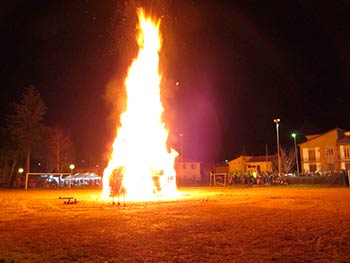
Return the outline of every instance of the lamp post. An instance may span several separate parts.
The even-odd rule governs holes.
[[[294,142],[295,154],[295,158],[297,170],[297,176],[299,176],[299,168],[298,159],[298,155],[296,141],[296,133],[292,133],[291,135],[293,138]]]
[[[179,134],[180,140],[180,161],[183,162],[183,143],[182,138],[183,140],[183,133],[181,133]]]
[[[21,187],[22,179],[22,175],[24,171],[24,169],[23,168],[19,168],[18,170],[19,176],[19,187]],[[26,179],[25,185],[25,189],[27,189],[27,181]]]
[[[69,168],[71,169],[71,173],[73,176],[73,173],[75,166],[74,164],[70,164]]]
[[[73,186],[72,185],[73,172],[75,167],[75,165],[74,164],[70,164],[69,168],[71,169],[71,179],[70,177],[69,187]]]
[[[278,173],[280,176],[281,172],[281,165],[280,152],[279,135],[279,124],[280,120],[281,119],[277,118],[273,120],[276,125],[276,129],[277,145],[277,149],[278,165]]]

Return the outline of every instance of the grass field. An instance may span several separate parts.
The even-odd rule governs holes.
[[[235,188],[214,188],[181,188],[182,198],[173,201],[128,203],[124,206],[113,205],[111,200],[103,201],[99,199],[100,191],[91,189],[53,190],[0,190],[0,262],[233,262],[350,262],[350,188],[271,187]],[[59,196],[73,196],[79,199],[79,203],[72,205],[65,205]]]

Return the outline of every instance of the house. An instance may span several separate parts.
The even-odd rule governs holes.
[[[199,183],[201,180],[201,169],[200,162],[190,161],[186,161],[180,162],[182,161],[175,161],[175,166],[177,181],[180,185],[183,184],[192,184]]]
[[[344,131],[344,136],[337,141],[337,145],[339,149],[339,153],[340,169],[345,170],[350,170],[350,131],[346,131],[345,133]]]
[[[239,157],[228,162],[229,170],[229,172],[239,171],[244,172],[273,172],[274,163],[275,163],[277,158],[275,155],[255,156],[243,156],[243,155]]]
[[[343,169],[346,170],[350,169],[350,132],[346,132],[341,129],[337,128],[322,134],[307,135],[306,137],[307,141],[303,143],[299,144],[300,149],[301,167],[303,173],[314,172],[326,172],[339,170]]]
[[[221,163],[216,163],[212,170],[212,172],[217,174],[222,173],[229,173],[229,166],[227,162],[219,162]]]

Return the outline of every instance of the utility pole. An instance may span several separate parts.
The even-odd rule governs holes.
[[[294,141],[295,154],[295,158],[297,170],[297,176],[299,176],[299,171],[298,156],[297,148],[296,139],[296,133],[292,133],[291,136],[293,137]]]
[[[274,121],[276,125],[276,129],[277,145],[277,149],[278,165],[278,175],[282,174],[281,173],[281,164],[280,151],[279,134],[279,126],[280,120],[281,119],[277,118],[275,119],[274,120]]]

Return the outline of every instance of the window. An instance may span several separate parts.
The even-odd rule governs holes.
[[[350,159],[350,149],[346,147],[344,147],[344,158],[346,159]]]
[[[309,149],[309,161],[316,161],[316,158],[315,149]]]
[[[327,148],[326,151],[326,155],[330,157],[333,156],[334,156],[334,152],[333,148]]]
[[[330,147],[325,149],[326,157],[328,163],[334,163],[334,151],[333,147]]]
[[[191,169],[196,169],[196,164],[194,163],[191,164]]]
[[[183,163],[183,170],[187,169],[186,168],[186,163]]]

